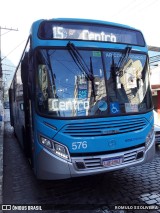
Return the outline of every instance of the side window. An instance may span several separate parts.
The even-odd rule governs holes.
[[[39,65],[38,68],[38,79],[39,87],[41,91],[43,99],[46,100],[48,99],[48,73],[46,65]]]
[[[16,99],[16,87],[15,78],[13,81],[13,101],[17,100]]]
[[[23,95],[23,90],[21,76],[21,68],[19,65],[19,67],[16,74],[16,97],[19,97]]]

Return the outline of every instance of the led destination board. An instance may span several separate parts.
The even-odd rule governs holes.
[[[145,44],[143,36],[140,31],[132,29],[128,29],[119,27],[92,23],[93,24],[84,23],[80,23],[76,24],[73,22],[57,22],[51,21],[49,22],[45,21],[41,23],[38,33],[38,36],[42,39],[55,39],[68,40],[72,39],[73,40],[96,41],[104,42],[121,43],[132,44],[140,46],[144,46]]]

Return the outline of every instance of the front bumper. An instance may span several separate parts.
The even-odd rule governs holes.
[[[44,148],[39,154],[37,158],[36,173],[37,178],[42,179],[54,180],[59,179],[64,179],[74,177],[84,176],[98,174],[125,168],[126,167],[132,166],[139,165],[143,163],[149,162],[154,158],[155,152],[155,138],[154,136],[152,142],[146,151],[144,146],[138,147],[140,148],[132,149],[127,151],[114,153],[115,154],[97,155],[93,155],[85,157],[75,157],[71,158],[71,162],[69,162],[58,157]],[[122,160],[121,162],[111,166],[103,166],[103,161],[109,159],[118,159],[120,156]]]

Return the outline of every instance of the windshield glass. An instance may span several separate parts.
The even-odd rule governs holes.
[[[38,111],[45,115],[66,118],[64,117],[99,116],[103,116],[118,115],[132,113],[145,112],[152,107],[151,94],[149,82],[149,78],[147,56],[143,54],[132,53],[131,49],[127,49],[119,52],[111,51],[83,50],[77,50],[73,45],[69,45],[66,49],[40,49],[36,50],[36,64],[37,68],[36,83],[36,102]]]

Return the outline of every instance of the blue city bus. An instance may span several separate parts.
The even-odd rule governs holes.
[[[32,25],[30,34],[13,78],[9,91],[10,104],[11,124],[14,128],[14,132],[32,166],[34,173],[38,179],[45,179],[52,180],[69,178],[103,173],[141,164],[152,160],[155,153],[155,143],[153,109],[150,81],[149,59],[147,46],[143,35],[140,31],[129,26],[103,21],[82,19],[73,19],[57,18],[59,19],[41,20],[35,21]]]

